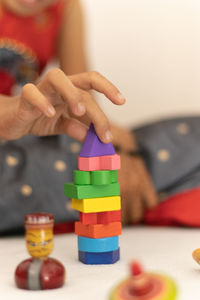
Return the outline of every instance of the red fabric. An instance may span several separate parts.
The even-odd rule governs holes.
[[[59,234],[70,233],[74,232],[74,224],[76,223],[72,222],[64,222],[60,223],[56,223],[54,226],[54,234]]]
[[[8,11],[0,6],[0,49],[3,48],[7,49],[13,53],[19,62],[18,69],[22,69],[21,72],[23,74],[27,73],[27,79],[31,78],[35,79],[39,75],[50,59],[56,55],[57,41],[61,24],[64,5],[64,1],[60,1],[56,4],[52,5],[45,10],[35,16],[22,17],[14,14],[10,11]],[[12,61],[10,65],[5,67],[13,72],[12,67]],[[1,93],[4,87],[3,88],[1,83]],[[34,72],[35,73],[30,75],[30,72]],[[25,63],[22,63],[22,58]],[[11,89],[10,85],[9,89]]]
[[[9,95],[11,94],[11,89],[12,87],[15,83],[15,78],[13,78],[13,76],[5,71],[0,69],[0,94]]]
[[[200,227],[200,188],[196,188],[170,197],[153,209],[145,213],[144,222],[149,225],[164,225],[166,226],[181,225],[193,227]]]

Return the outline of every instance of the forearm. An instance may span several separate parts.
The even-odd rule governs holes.
[[[157,196],[150,177],[144,162],[141,154],[140,154],[135,136],[132,132],[127,129],[121,128],[115,125],[112,126],[113,139],[113,143],[115,146],[117,152],[121,158],[121,168],[119,172],[119,180],[121,189],[122,207],[122,216],[123,222],[137,222],[141,220],[143,216],[144,212],[146,208],[151,208],[155,206],[157,202]]]
[[[63,71],[68,75],[76,74],[88,71],[86,56],[85,52],[84,37],[84,23],[81,5],[79,0],[72,0],[69,2],[67,1],[60,33],[60,36],[58,46],[58,58],[60,62],[60,66]]]

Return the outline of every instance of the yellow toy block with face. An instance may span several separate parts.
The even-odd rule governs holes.
[[[49,256],[53,249],[53,233],[51,229],[45,229],[41,230],[27,230],[26,237],[26,243],[27,249],[30,255],[35,258],[40,258]]]
[[[92,198],[82,199],[72,199],[72,207],[76,210],[80,211],[84,213],[89,213],[98,212],[111,211],[120,210],[121,208],[121,197],[119,196],[113,196],[111,197]]]
[[[26,229],[26,246],[29,253],[33,258],[41,258],[48,257],[51,252],[52,252],[53,248],[53,218],[54,217],[49,214],[43,214],[38,213],[38,214],[31,215],[31,214],[26,216],[26,225],[25,223]]]

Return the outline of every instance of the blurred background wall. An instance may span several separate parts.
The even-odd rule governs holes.
[[[119,87],[127,99],[127,104],[120,109],[108,103],[103,96],[98,97],[105,112],[110,116],[112,120],[126,126],[137,125],[150,120],[168,116],[200,113],[200,0],[194,0],[82,0],[86,22],[86,36],[88,55],[91,69],[97,70],[105,75]]]

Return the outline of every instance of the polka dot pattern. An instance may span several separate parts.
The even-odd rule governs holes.
[[[71,152],[75,154],[79,153],[81,149],[81,145],[79,143],[75,142],[71,143],[69,147]]]
[[[168,150],[166,149],[161,149],[157,152],[157,156],[158,160],[162,161],[160,162],[165,162],[169,161],[170,157],[170,154]]]
[[[60,172],[64,172],[67,168],[67,167],[66,163],[62,160],[58,160],[54,162],[54,167],[56,171]]]
[[[66,210],[69,211],[73,211],[74,209],[72,207],[72,201],[67,201],[66,204]]]
[[[26,184],[21,187],[21,192],[23,196],[27,196],[27,197],[31,195],[33,191],[32,192],[32,187],[29,185]]]
[[[82,144],[65,135],[45,137],[37,137],[29,135],[13,141],[4,140],[0,138],[0,147],[1,153],[0,158],[1,192],[0,211],[5,209],[9,211],[16,207],[11,215],[7,218],[3,218],[1,223],[3,230],[17,230],[22,228],[24,224],[24,216],[27,212],[36,211],[51,211],[58,222],[77,220],[77,214],[72,207],[71,200],[67,199],[64,194],[64,183],[73,180],[73,170],[77,168],[77,156],[80,152]],[[5,189],[5,186],[10,187]]]
[[[179,123],[176,127],[177,134],[178,133],[182,135],[187,135],[189,133],[190,129],[188,124],[184,122]]]
[[[6,158],[6,164],[10,167],[14,167],[19,164],[19,162],[18,158],[15,157],[11,155],[7,155]]]
[[[64,135],[52,137],[41,137],[27,136],[15,141],[7,141],[0,138],[0,147],[1,151],[0,160],[0,170],[2,181],[2,187],[1,191],[3,200],[0,204],[5,206],[8,211],[14,207],[18,208],[10,215],[10,219],[6,218],[2,221],[4,228],[9,229],[11,224],[16,224],[16,227],[22,228],[24,215],[26,211],[30,211],[34,208],[38,211],[49,211],[55,212],[58,221],[66,220],[72,220],[76,213],[72,206],[71,201],[66,198],[63,191],[64,183],[73,180],[73,170],[77,168],[77,160],[76,156],[80,154],[82,144]],[[156,190],[160,192],[158,196],[160,202],[173,195],[188,189],[199,187],[200,178],[199,163],[200,131],[200,118],[178,118],[155,122],[146,125],[134,130],[134,134],[141,149],[143,155]],[[5,184],[12,182],[9,189],[4,189]],[[191,173],[187,176],[188,169]],[[184,173],[184,180],[181,179]],[[18,192],[11,193],[13,190]]]

